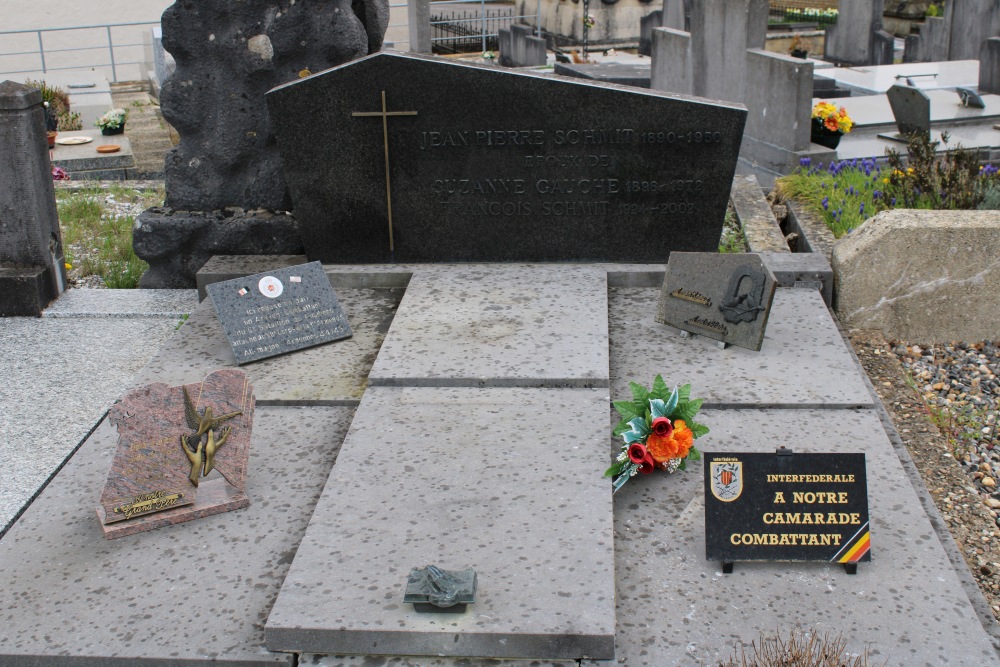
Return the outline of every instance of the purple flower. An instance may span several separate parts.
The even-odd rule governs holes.
[[[809,167],[811,163],[811,159],[808,157],[804,157],[800,159],[800,166],[805,167]]]
[[[829,199],[828,197],[824,197],[821,203],[824,209],[824,210],[828,210]]]
[[[896,199],[894,196],[891,200],[891,205],[894,206],[896,205]]]
[[[862,215],[864,214],[864,203],[861,203],[860,205],[859,214]]]
[[[878,199],[881,197],[881,192],[877,190],[873,191],[873,199],[877,200]]]

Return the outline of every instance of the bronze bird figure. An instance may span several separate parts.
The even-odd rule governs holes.
[[[186,421],[189,427],[196,430],[195,436],[199,438],[222,422],[242,414],[242,411],[237,411],[217,417],[213,417],[213,411],[211,407],[206,407],[201,415],[199,414],[185,386],[183,389]]]

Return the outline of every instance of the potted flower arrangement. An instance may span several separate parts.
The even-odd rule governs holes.
[[[788,53],[793,57],[804,59],[808,58],[809,49],[809,45],[799,34],[795,34],[788,49]]]
[[[110,135],[123,134],[125,127],[125,123],[128,115],[126,110],[119,108],[115,108],[105,113],[96,121],[95,125],[101,129],[102,135]]]
[[[826,101],[820,101],[813,108],[811,116],[811,142],[833,149],[837,147],[843,134],[849,133],[852,129],[854,124],[844,107],[838,107]]]

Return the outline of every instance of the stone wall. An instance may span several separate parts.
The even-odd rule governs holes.
[[[638,43],[640,30],[640,21],[646,15],[663,7],[651,0],[618,0],[611,3],[600,0],[592,0],[589,4],[589,13],[595,17],[596,25],[590,29],[588,38],[590,44]],[[583,2],[564,0],[519,0],[516,4],[518,14],[524,16],[535,16],[536,8],[540,8],[542,25],[548,33],[566,37],[583,42]],[[533,23],[531,18],[523,20]]]

